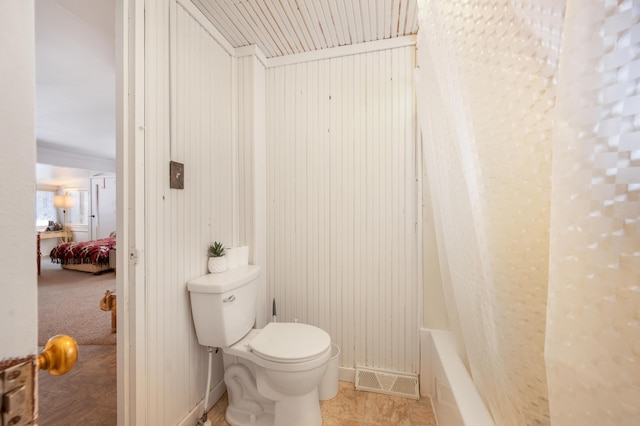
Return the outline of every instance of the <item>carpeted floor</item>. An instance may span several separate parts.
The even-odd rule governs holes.
[[[39,314],[38,345],[43,346],[50,337],[60,334],[65,334],[74,338],[79,345],[114,345],[116,341],[116,334],[111,332],[111,312],[100,310],[99,303],[107,289],[115,291],[116,284],[114,272],[106,272],[100,275],[76,271],[64,270],[59,265],[50,263],[43,259],[41,275],[38,280],[38,309]]]

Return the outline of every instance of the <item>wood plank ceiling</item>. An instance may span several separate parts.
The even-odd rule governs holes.
[[[192,0],[193,4],[203,13],[234,47],[258,45],[268,58],[408,35],[416,34],[418,29],[417,14],[417,0]]]

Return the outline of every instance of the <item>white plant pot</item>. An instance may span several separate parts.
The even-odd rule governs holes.
[[[220,257],[209,257],[208,262],[208,269],[210,273],[220,273],[226,271],[228,268],[228,263],[225,255]]]

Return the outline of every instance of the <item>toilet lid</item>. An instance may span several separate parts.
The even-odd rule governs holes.
[[[327,351],[330,346],[331,342],[330,336],[323,330],[317,327],[306,324],[296,323],[269,323],[248,343],[255,354],[263,358],[277,362],[300,362],[315,358]]]

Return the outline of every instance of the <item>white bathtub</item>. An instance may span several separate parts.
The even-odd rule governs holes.
[[[457,352],[455,343],[452,333],[448,331],[421,329],[421,367],[420,382],[421,394],[430,396],[438,422],[438,426],[496,426]]]

